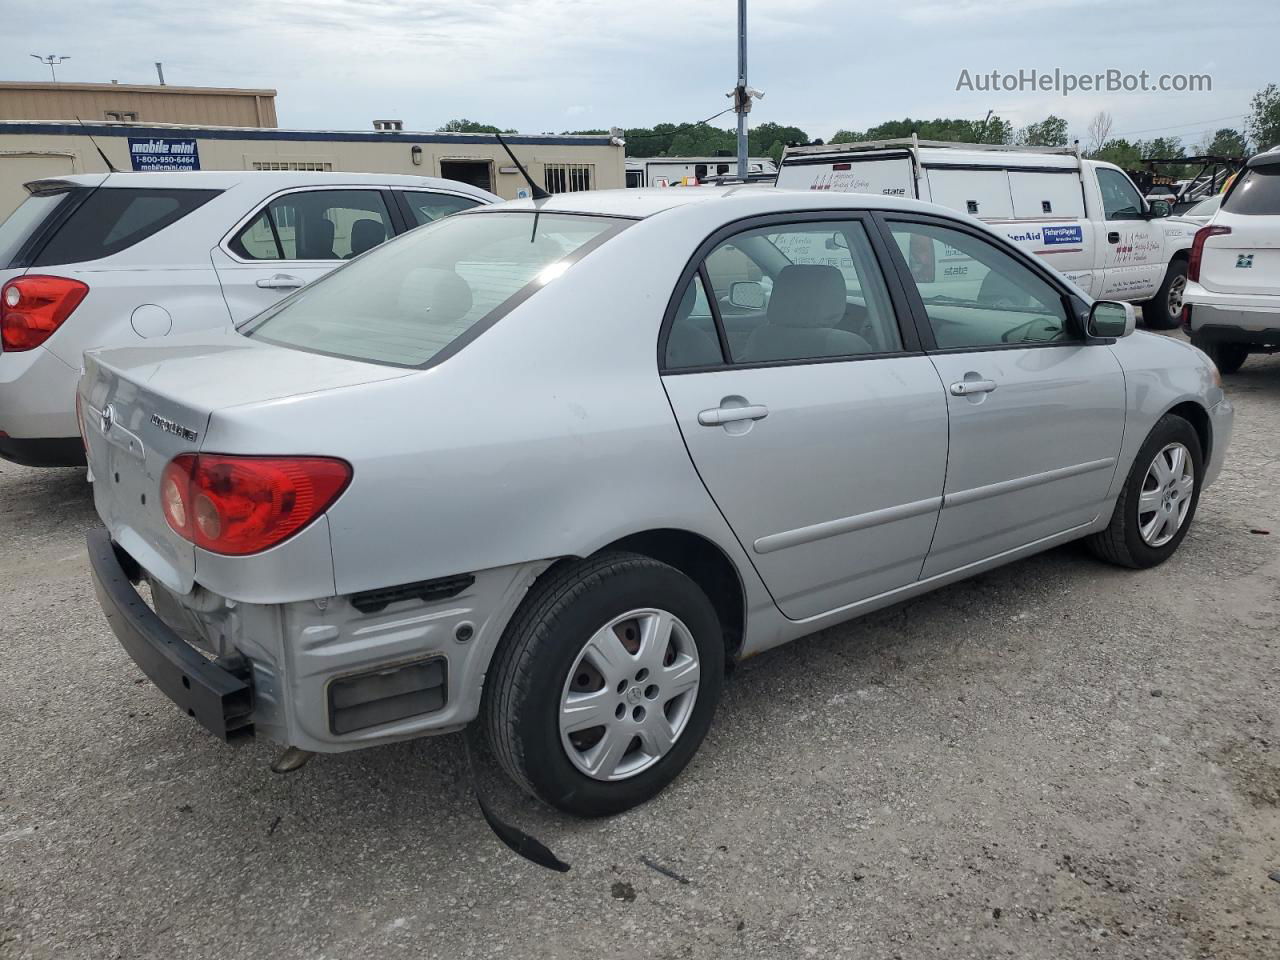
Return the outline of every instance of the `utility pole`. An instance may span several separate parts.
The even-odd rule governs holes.
[[[738,176],[744,179],[748,176],[748,159],[747,116],[751,109],[753,99],[763,99],[764,93],[749,86],[747,82],[747,53],[746,0],[738,0],[738,80],[734,90],[727,95],[734,100],[734,109],[737,114],[737,138]]]
[[[748,176],[748,155],[747,116],[751,106],[751,99],[747,92],[747,0],[738,0],[738,82],[735,89],[735,107],[737,114],[737,142],[738,176],[744,179]]]
[[[69,59],[71,56],[48,55],[43,57],[35,54],[30,54],[30,56],[49,66],[53,82],[57,82],[55,66]]]

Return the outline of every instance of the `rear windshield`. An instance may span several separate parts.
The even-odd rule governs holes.
[[[220,190],[124,188],[98,188],[82,203],[36,255],[30,266],[45,266],[97,260],[123,251],[171,225],[217,196]]]
[[[1280,166],[1268,166],[1248,170],[1223,203],[1222,209],[1230,213],[1246,215],[1280,215]]]
[[[324,277],[243,326],[240,332],[275,344],[358,360],[413,367],[424,366],[456,341],[455,349],[561,274],[570,265],[626,226],[628,221],[600,217],[514,212],[461,214],[415,229]]]
[[[24,246],[61,204],[71,196],[71,189],[30,195],[0,225],[0,267],[17,266],[15,259]]]

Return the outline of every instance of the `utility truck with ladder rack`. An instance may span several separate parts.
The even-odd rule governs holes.
[[[1082,158],[1076,148],[985,145],[910,139],[793,147],[784,154],[776,184],[780,188],[877,194],[924,199],[974,216],[1059,271],[1094,298],[1129,301],[1140,305],[1147,327],[1170,330],[1179,324],[1186,285],[1188,255],[1197,224],[1171,216],[1168,203],[1145,199],[1122,169],[1109,163]],[[972,287],[978,299],[1014,305],[1021,293],[1003,287],[998,276],[972,277],[970,260],[949,255],[944,245],[936,243],[905,251],[917,282],[937,282],[940,292]]]

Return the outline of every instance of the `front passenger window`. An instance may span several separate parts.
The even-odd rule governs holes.
[[[1062,295],[1056,288],[1025,265],[987,241],[963,231],[937,225],[912,222],[890,222],[891,230],[919,294],[939,349],[977,348],[1013,344],[1030,345],[1073,340]]]
[[[1136,189],[1125,175],[1117,171],[1106,168],[1097,168],[1097,176],[1102,196],[1105,218],[1109,220],[1134,220],[1142,218],[1143,202]]]

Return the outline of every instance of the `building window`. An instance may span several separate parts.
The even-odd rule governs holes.
[[[332,163],[327,161],[315,161],[294,160],[290,161],[252,161],[252,169],[256,171],[296,171],[331,172],[333,168]]]
[[[592,190],[593,164],[573,163],[546,163],[544,167],[545,188],[551,194]]]
[[[109,121],[124,122],[137,122],[139,118],[137,111],[105,111],[105,119]]]

